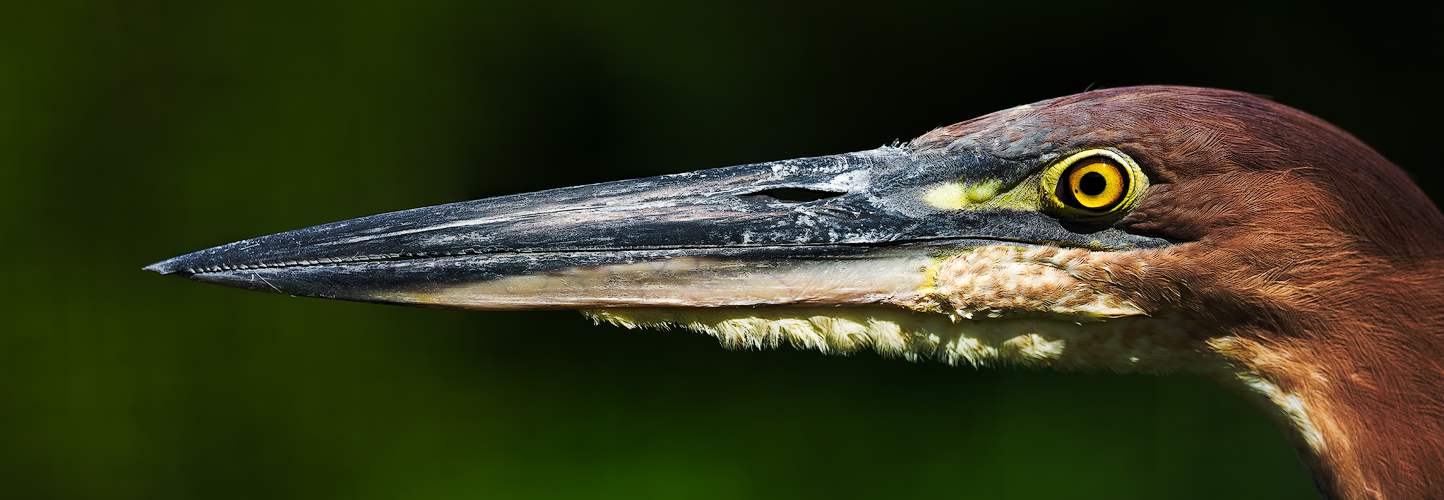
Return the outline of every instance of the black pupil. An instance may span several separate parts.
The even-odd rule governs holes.
[[[1107,181],[1102,174],[1095,172],[1087,172],[1079,181],[1079,189],[1084,195],[1095,196],[1104,192],[1107,186]]]

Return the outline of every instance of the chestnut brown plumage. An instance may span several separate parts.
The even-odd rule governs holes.
[[[1158,87],[1107,90],[1058,99],[1036,112],[1041,123],[1028,125],[1077,146],[1108,144],[1127,152],[1147,169],[1154,183],[1146,199],[1117,225],[1129,231],[1156,234],[1187,242],[1141,258],[1149,264],[1142,272],[1102,277],[1156,316],[1177,312],[1199,321],[1188,334],[1212,341],[1229,361],[1261,375],[1321,416],[1325,447],[1317,456],[1300,437],[1292,441],[1328,496],[1340,498],[1444,498],[1444,217],[1405,173],[1354,137],[1312,116],[1255,96],[1209,89]],[[984,118],[933,131],[916,142],[934,148],[980,128],[997,127]],[[1275,404],[1251,395],[1263,407]]]
[[[1102,90],[1021,106],[929,132],[910,143],[854,154],[776,162],[527,194],[386,214],[243,241],[161,262],[147,269],[215,283],[298,295],[464,309],[576,308],[621,325],[677,325],[717,335],[729,346],[768,346],[783,342],[841,352],[869,346],[888,354],[982,365],[994,362],[1149,371],[1180,370],[1211,377],[1249,398],[1283,429],[1327,498],[1444,499],[1444,217],[1405,173],[1349,134],[1305,113],[1245,93],[1184,87],[1140,87]],[[1068,195],[1058,179],[1077,158],[1092,158],[1113,176]],[[1085,207],[1069,196],[1105,196],[1117,197]]]

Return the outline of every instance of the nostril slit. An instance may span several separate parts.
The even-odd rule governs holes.
[[[778,201],[795,203],[808,202],[837,197],[847,193],[841,192],[825,191],[800,188],[775,188],[748,194],[742,196],[747,197],[770,198]]]

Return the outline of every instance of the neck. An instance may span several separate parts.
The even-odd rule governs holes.
[[[1327,499],[1407,499],[1444,498],[1444,391],[1444,366],[1436,355],[1444,352],[1444,322],[1440,322],[1441,298],[1424,293],[1413,301],[1375,309],[1373,317],[1337,322],[1297,336],[1259,335],[1246,331],[1209,340],[1209,345],[1229,362],[1230,370],[1214,377],[1252,401],[1282,428]]]

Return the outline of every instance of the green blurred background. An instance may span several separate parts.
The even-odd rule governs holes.
[[[870,148],[994,110],[1095,87],[1163,83],[1222,87],[1266,94],[1348,129],[1408,170],[1439,200],[1438,129],[1439,10],[1387,13],[1241,4],[1069,3],[640,1],[194,2],[75,0],[0,5],[0,252],[6,273],[0,329],[0,497],[46,499],[210,498],[1312,498],[1314,487],[1279,433],[1241,398],[1196,377],[977,370],[859,355],[843,358],[798,351],[728,352],[704,335],[595,327],[576,313],[458,313],[284,297],[222,288],[140,271],[145,264],[229,241],[386,211],[575,184]]]

